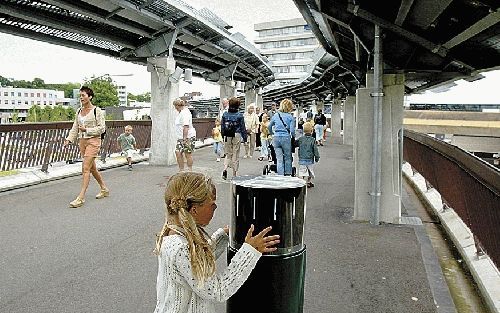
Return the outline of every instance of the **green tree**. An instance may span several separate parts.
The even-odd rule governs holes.
[[[29,122],[39,122],[41,117],[41,112],[42,110],[40,106],[38,105],[32,105],[28,111],[27,120]]]
[[[32,88],[45,88],[46,86],[44,80],[40,78],[34,78],[32,82]]]
[[[102,77],[93,77],[85,82],[85,85],[91,88],[94,92],[94,96],[91,103],[102,108],[109,106],[118,106],[119,102],[117,88],[110,76],[104,76]]]
[[[148,93],[141,94],[137,96],[136,100],[140,102],[151,102],[151,94],[150,92],[146,92]]]
[[[68,82],[68,83],[48,84],[46,84],[46,87],[52,89],[63,91],[64,91],[64,97],[69,98],[73,98],[73,89],[78,89],[80,88],[80,84],[78,83],[74,83]]]
[[[11,119],[12,123],[18,123],[20,121],[19,114],[17,110],[14,110],[13,115],[12,113]]]
[[[0,77],[0,85],[4,87],[9,86],[13,85],[12,84],[12,80],[8,78],[1,76]]]

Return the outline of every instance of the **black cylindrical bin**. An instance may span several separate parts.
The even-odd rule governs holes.
[[[267,176],[242,176],[232,179],[232,212],[228,253],[228,263],[244,242],[248,230],[251,224],[255,225],[254,235],[268,226],[273,226],[272,230],[269,234],[280,234],[280,242],[277,246],[277,251],[262,256],[246,282],[227,302],[227,313],[251,312],[266,313],[302,313],[303,309],[306,256],[303,236],[305,216],[306,190],[305,182],[299,178],[286,176],[271,175]]]

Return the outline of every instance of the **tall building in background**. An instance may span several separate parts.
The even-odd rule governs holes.
[[[314,50],[320,47],[319,43],[312,31],[303,18],[295,18],[297,19],[275,21],[255,24],[253,29],[258,32],[258,37],[255,41],[262,55],[266,56],[270,62],[276,79],[270,86],[280,86],[296,82],[309,74],[308,67],[311,64]]]
[[[127,106],[128,104],[128,96],[126,86],[122,85],[118,85],[117,88],[118,97],[119,101],[119,106]]]

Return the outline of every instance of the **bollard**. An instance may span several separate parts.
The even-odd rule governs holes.
[[[280,241],[275,252],[263,255],[245,283],[227,302],[227,313],[253,312],[266,313],[303,313],[305,271],[306,261],[306,248],[303,241],[306,203],[306,186],[303,180],[295,177],[272,175],[265,176],[242,176],[234,178],[231,185],[232,199],[232,211],[230,233],[230,239],[227,257],[229,262],[243,243],[247,232],[252,223],[255,227],[254,235],[269,225],[273,227],[269,234],[280,234]]]

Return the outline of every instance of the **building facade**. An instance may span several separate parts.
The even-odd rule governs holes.
[[[312,31],[303,18],[295,18],[297,19],[275,21],[255,24],[253,29],[258,33],[258,37],[255,42],[261,53],[270,61],[276,80],[269,87],[280,86],[296,82],[309,74],[309,66],[313,61],[313,52],[321,46]]]
[[[21,120],[25,120],[28,114],[28,110],[34,105],[45,106],[52,106],[61,105],[65,106],[69,105],[72,99],[64,97],[64,91],[53,90],[49,89],[34,89],[24,88],[4,87],[0,87],[0,114],[4,120],[12,118],[12,115],[16,113]]]
[[[119,102],[119,106],[126,106],[128,105],[127,100],[128,100],[128,96],[126,86],[122,85],[118,85],[117,87],[117,91]]]

